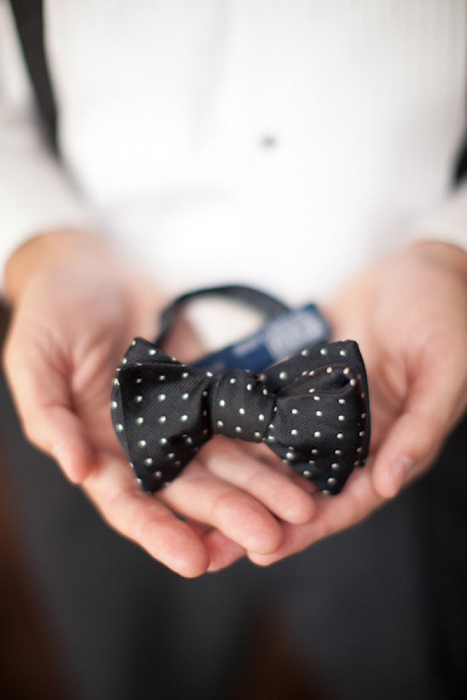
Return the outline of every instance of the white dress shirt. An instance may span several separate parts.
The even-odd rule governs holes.
[[[61,226],[90,226],[109,236],[148,273],[174,291],[196,285],[232,281],[260,284],[291,301],[322,298],[360,268],[409,239],[428,237],[467,246],[467,191],[461,190],[453,201],[449,191],[453,161],[462,139],[465,120],[467,6],[465,0],[202,0],[138,0],[130,3],[101,0],[46,0],[46,44],[60,115],[60,144],[65,167],[57,165],[38,136],[30,93],[7,4],[0,0],[0,261],[4,261],[23,240],[44,229]]]

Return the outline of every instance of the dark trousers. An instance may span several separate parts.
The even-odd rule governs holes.
[[[25,443],[4,384],[0,388],[1,443],[8,462],[24,539],[23,554],[30,581],[59,646],[70,687],[70,696],[83,700],[226,700],[250,657],[259,652],[252,643],[252,628],[259,615],[271,619],[306,678],[320,678],[327,697],[339,700],[432,700],[467,696],[466,666],[467,650],[467,421],[455,431],[436,467],[429,474],[360,525],[264,571],[243,561],[219,574],[186,581],[169,572],[136,547],[109,530],[78,489],[66,482],[55,465]]]

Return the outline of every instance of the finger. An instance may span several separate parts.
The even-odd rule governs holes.
[[[200,456],[205,467],[213,474],[248,493],[259,501],[272,513],[282,520],[297,524],[309,521],[314,511],[314,506],[311,497],[285,474],[257,458],[251,456],[244,451],[240,445],[231,440],[219,438],[212,441],[205,446]]]
[[[210,563],[208,568],[208,572],[213,573],[226,568],[245,556],[246,552],[245,549],[225,536],[225,535],[217,530],[211,530],[204,538],[204,542],[208,550],[210,559]]]
[[[198,461],[194,461],[184,470],[183,475],[168,485],[160,494],[161,500],[183,516],[203,522],[219,530],[227,537],[246,549],[258,552],[267,553],[275,551],[282,541],[282,528],[278,522],[261,503],[248,494],[211,474]]]
[[[409,388],[409,396],[402,415],[397,419],[383,443],[378,453],[373,472],[373,480],[375,488],[380,495],[386,498],[395,496],[407,481],[420,473],[435,457],[448,433],[465,408],[465,398],[467,394],[467,381],[457,369],[465,365],[465,357],[459,357],[457,363],[451,352],[442,359],[432,363],[426,368],[421,367],[417,377]]]
[[[25,435],[35,446],[54,457],[70,480],[75,483],[80,482],[87,476],[94,464],[94,452],[86,437],[85,428],[73,411],[71,404],[68,379],[65,374],[52,364],[50,357],[32,345],[10,342],[5,353],[5,370]]]
[[[315,515],[311,521],[303,525],[284,524],[284,539],[277,551],[269,555],[261,555],[249,552],[248,556],[252,562],[262,566],[266,566],[281,560],[306,548],[357,523],[363,519],[376,508],[381,505],[384,500],[374,489],[371,477],[371,465],[369,462],[365,468],[353,473],[346,485],[345,489],[338,496],[329,496],[321,494],[316,497],[316,510]]]
[[[152,557],[180,575],[189,578],[197,577],[206,572],[209,562],[209,554],[201,536],[196,533],[193,527],[179,519],[156,497],[143,493],[127,465],[109,454],[102,457],[97,467],[84,482],[83,487],[109,525],[122,535],[132,540],[148,552]]]

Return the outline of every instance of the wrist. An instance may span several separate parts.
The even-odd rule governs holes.
[[[447,270],[456,274],[467,283],[467,251],[453,244],[440,241],[433,241],[428,240],[415,243],[410,247],[411,252],[421,260],[433,266]]]
[[[88,260],[97,263],[100,259],[108,265],[113,257],[105,241],[86,231],[60,229],[41,233],[31,238],[16,250],[7,262],[5,269],[5,292],[7,300],[10,304],[15,305],[28,284],[37,274],[46,273],[71,264],[75,265]]]

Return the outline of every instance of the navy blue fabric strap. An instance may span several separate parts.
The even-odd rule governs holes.
[[[267,319],[272,318],[277,315],[289,310],[289,307],[274,297],[264,292],[248,286],[231,284],[233,285],[226,285],[203,288],[188,292],[178,297],[167,306],[162,312],[160,318],[160,331],[154,342],[156,346],[162,346],[168,335],[174,326],[181,312],[189,302],[195,299],[210,296],[216,296],[241,302],[254,307],[259,311],[265,315]]]

